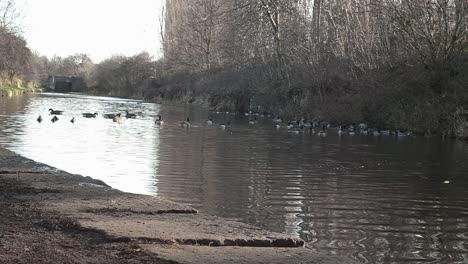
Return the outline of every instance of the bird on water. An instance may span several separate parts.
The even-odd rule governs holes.
[[[58,110],[53,110],[51,107],[49,110],[49,114],[54,115],[59,115],[63,114],[64,111]]]

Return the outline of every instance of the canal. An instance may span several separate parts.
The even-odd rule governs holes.
[[[69,172],[93,177],[123,191],[154,195],[165,199],[188,204],[206,213],[237,219],[276,231],[284,232],[304,238],[311,247],[334,254],[347,255],[363,263],[468,263],[468,145],[462,141],[388,136],[340,135],[331,129],[326,136],[289,133],[286,128],[276,129],[270,118],[260,118],[257,124],[249,125],[247,116],[225,113],[211,114],[207,109],[189,105],[177,106],[146,103],[142,101],[68,94],[33,94],[15,97],[0,97],[0,145],[26,157]],[[125,111],[136,114],[136,119],[122,119],[121,124],[104,118],[103,114],[120,112],[125,117]],[[57,122],[51,122],[50,108],[64,111]],[[178,123],[190,117],[190,128],[184,128]],[[232,128],[223,129],[217,124],[232,121]],[[159,127],[154,122],[159,113],[165,123]],[[98,113],[97,118],[83,118],[85,112]],[[205,122],[210,113],[213,117],[213,124],[209,125]],[[39,115],[44,119],[41,123],[36,121]]]

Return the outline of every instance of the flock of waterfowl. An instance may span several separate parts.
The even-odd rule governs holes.
[[[331,123],[323,121],[315,121],[309,122],[304,118],[284,122],[282,118],[278,116],[270,120],[276,129],[286,129],[289,133],[298,134],[307,133],[311,135],[316,134],[319,136],[325,136],[330,133],[336,133],[339,135],[347,135],[352,136],[357,135],[388,136],[393,135],[397,137],[413,136],[411,132],[405,132],[398,130],[393,131],[389,130],[383,130],[375,128],[368,128],[368,125],[364,123],[332,126]],[[123,119],[136,118],[137,114],[131,113],[127,110],[124,117],[121,113],[113,113],[103,114],[104,119],[112,119],[114,122],[121,123]],[[267,118],[271,116],[246,113],[245,115],[249,117],[248,124],[252,126],[257,124],[259,121],[259,117],[263,118]],[[59,119],[56,115],[62,115],[65,111],[49,109],[49,114],[54,115],[50,122],[56,123]],[[186,120],[179,122],[180,127],[189,128],[191,125],[189,116]],[[231,129],[231,121],[226,121],[228,122],[216,124],[222,129]],[[164,124],[162,116],[158,114],[154,122],[156,125],[160,126]],[[203,123],[209,126],[214,125],[213,116],[211,114]],[[96,113],[82,113],[83,118],[95,118],[99,115]],[[44,120],[40,114],[36,121],[40,123]],[[75,122],[75,116],[70,120],[71,124]],[[212,114],[220,114],[218,111]]]
[[[352,136],[360,134],[360,135],[387,136],[394,135],[400,137],[412,136],[412,132],[405,132],[398,130],[393,131],[389,130],[383,130],[376,128],[369,128],[367,124],[363,123],[355,124],[357,123],[338,125],[333,126],[330,122],[322,121],[315,121],[309,122],[304,118],[297,120],[292,120],[285,123],[283,121],[278,115],[277,117],[272,119],[277,129],[284,127],[290,132],[293,133],[298,134],[307,132],[311,135],[315,133],[320,136],[325,136],[330,133],[334,132],[341,136],[342,135],[348,135]],[[250,118],[249,124],[254,120]]]
[[[367,124],[363,123],[355,124],[333,125],[329,122],[323,121],[316,121],[308,122],[304,117],[297,120],[292,120],[285,122],[279,115],[271,119],[271,122],[277,130],[286,129],[289,133],[296,134],[300,134],[307,133],[311,135],[315,134],[319,136],[325,136],[331,133],[335,133],[339,135],[347,135],[351,136],[358,135],[387,136],[405,137],[414,135],[410,132],[406,132],[399,130],[386,130],[375,128],[369,128]],[[262,115],[250,112],[244,115],[249,117],[248,122],[249,125],[255,125],[259,122],[259,118],[271,118],[271,115]],[[231,122],[229,121],[226,123],[218,124],[222,129],[231,128]],[[213,123],[211,115],[205,123],[211,126]],[[224,114],[221,112],[216,112],[213,114]]]
[[[105,114],[102,116],[106,119],[112,119],[114,123],[115,122],[120,123],[123,121],[121,113],[112,113],[110,114]],[[53,115],[51,122],[54,123],[58,121],[59,121],[58,115],[63,115],[64,111],[60,110],[55,110],[51,108],[48,110],[49,114],[49,115]],[[87,113],[82,113],[83,118],[95,118],[99,115],[98,114],[97,112],[93,113]],[[136,114],[130,113],[129,113],[127,109],[126,113],[125,118],[136,118],[137,116]],[[40,114],[36,120],[36,121],[40,123],[43,121],[43,118]],[[75,117],[72,117],[70,120],[71,123],[75,123]]]

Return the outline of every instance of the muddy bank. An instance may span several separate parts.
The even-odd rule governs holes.
[[[190,207],[149,196],[125,193],[112,188],[100,181],[78,175],[73,175],[32,161],[0,148],[0,237],[0,263],[223,263],[231,261],[238,263],[353,263],[352,261],[341,257],[323,255],[315,251],[300,239],[234,221],[200,213]]]

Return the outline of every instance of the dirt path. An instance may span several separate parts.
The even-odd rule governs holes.
[[[42,209],[36,202],[15,198],[19,195],[30,194],[33,190],[29,187],[16,180],[6,179],[2,177],[0,183],[0,263],[23,263],[27,264],[36,263],[151,263],[171,263],[168,261],[160,260],[156,254],[144,252],[136,243],[129,241],[122,242],[114,241],[102,232],[83,229],[73,220]]]

